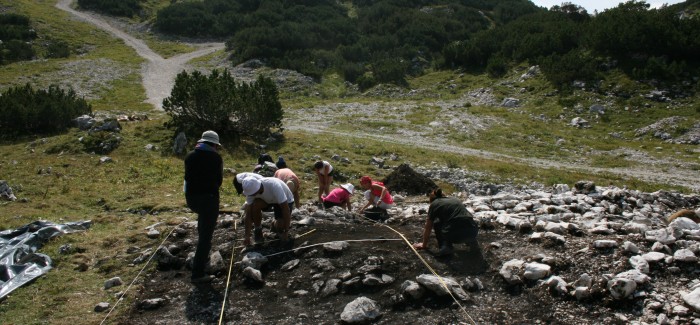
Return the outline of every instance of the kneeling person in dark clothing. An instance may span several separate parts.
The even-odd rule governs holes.
[[[460,243],[465,243],[471,246],[477,244],[478,227],[471,214],[459,199],[452,197],[445,197],[442,192],[439,188],[429,193],[430,201],[428,216],[424,229],[422,238],[422,242],[413,244],[416,249],[428,249],[431,230],[435,228],[435,233],[437,240],[439,249],[438,256],[450,255],[453,250],[453,244]]]
[[[288,232],[291,221],[291,214],[294,204],[294,197],[292,193],[285,183],[279,179],[271,177],[266,177],[261,179],[249,178],[244,179],[242,185],[243,189],[243,193],[246,197],[244,245],[251,245],[251,227],[255,226],[254,233],[255,243],[259,244],[263,242],[263,237],[261,225],[262,217],[262,211],[267,207],[272,206],[274,213],[275,220],[271,227],[273,232],[275,232],[279,235],[282,246],[291,246],[291,241],[288,237]]]

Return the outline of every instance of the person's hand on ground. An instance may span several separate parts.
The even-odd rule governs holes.
[[[414,243],[413,246],[415,249],[420,250],[425,248],[423,244],[424,243]]]

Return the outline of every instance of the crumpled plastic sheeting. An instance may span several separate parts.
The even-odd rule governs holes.
[[[45,244],[51,238],[64,234],[87,230],[92,225],[90,220],[67,223],[59,225],[46,221],[37,221],[13,230],[0,231],[0,300],[4,299],[10,292],[46,273],[51,269],[51,257],[35,252]]]

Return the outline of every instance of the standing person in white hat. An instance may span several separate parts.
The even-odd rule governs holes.
[[[211,242],[219,211],[220,195],[219,190],[223,180],[223,161],[218,151],[221,147],[218,134],[213,131],[205,131],[195,147],[185,158],[184,162],[185,166],[185,183],[184,188],[187,205],[193,211],[198,214],[197,226],[198,234],[198,241],[192,268],[191,282],[196,283],[208,282],[213,278],[205,274],[205,268],[208,261],[211,247]]]
[[[326,209],[330,208],[334,206],[339,206],[351,211],[351,203],[350,201],[351,197],[354,193],[354,187],[351,183],[341,184],[338,188],[333,189],[327,196],[322,196],[323,203],[323,207]]]

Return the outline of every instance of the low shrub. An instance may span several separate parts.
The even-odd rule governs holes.
[[[24,86],[12,87],[0,95],[0,129],[3,130],[0,137],[10,138],[23,135],[36,134],[53,134],[67,130],[73,124],[72,120],[79,116],[92,113],[92,107],[82,98],[78,98],[74,90],[64,90],[53,84],[47,90],[35,90],[28,84]]]

